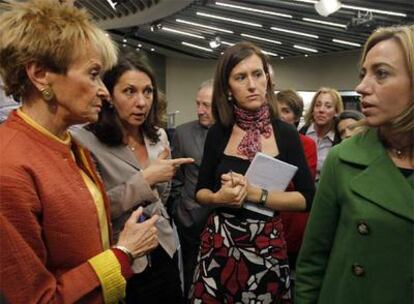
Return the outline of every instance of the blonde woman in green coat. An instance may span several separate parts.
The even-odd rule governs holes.
[[[413,73],[414,65],[414,25],[397,27],[381,28],[371,35],[364,48],[361,66],[361,81],[356,90],[361,96],[362,111],[366,117],[365,124],[369,127],[366,132],[348,139],[331,150],[323,169],[318,191],[315,197],[302,248],[297,265],[295,304],[317,303],[322,304],[414,304],[414,123]]]

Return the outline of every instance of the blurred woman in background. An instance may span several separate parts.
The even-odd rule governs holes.
[[[332,147],[340,142],[340,137],[336,130],[336,118],[343,110],[343,104],[341,96],[337,90],[331,88],[321,87],[315,94],[312,100],[310,107],[305,115],[305,125],[300,129],[300,133],[308,136],[314,140],[317,146],[317,165],[316,180],[318,180],[322,168],[329,151]]]
[[[110,102],[104,102],[98,121],[75,133],[74,136],[91,151],[97,163],[97,167],[103,179],[111,204],[115,240],[129,216],[137,206],[144,206],[144,214],[149,217],[155,214],[160,217],[156,224],[160,246],[148,256],[135,260],[133,266],[134,274],[127,286],[127,303],[180,303],[182,299],[177,255],[178,237],[173,230],[170,218],[164,205],[167,201],[170,189],[170,181],[180,164],[193,162],[191,158],[170,159],[169,144],[165,130],[160,128],[162,113],[155,77],[150,68],[145,63],[124,56],[119,63],[104,75],[104,82],[111,95]]]
[[[364,115],[360,112],[355,110],[345,110],[339,115],[336,128],[337,128],[337,131],[341,138],[341,140],[352,137],[352,136],[357,134],[363,131],[362,123],[357,123],[363,119],[364,119]]]
[[[302,243],[303,235],[305,230],[309,212],[303,212],[285,211],[280,213],[283,222],[288,253],[289,263],[292,272],[292,276],[294,279],[294,273],[297,257]],[[289,89],[280,91],[275,95],[279,114],[281,120],[293,125],[297,127],[302,116],[304,105],[302,98],[294,90]],[[309,137],[299,133],[300,140],[301,140],[308,166],[313,180],[315,181],[317,161],[317,151],[315,142]]]
[[[158,215],[142,223],[136,223],[143,209],[136,210],[129,218],[115,245],[111,240],[109,201],[88,152],[73,140],[68,132],[70,125],[97,121],[104,100],[110,97],[99,75],[116,64],[117,52],[115,46],[102,30],[91,24],[87,14],[72,6],[60,4],[53,0],[21,2],[0,5],[5,11],[0,16],[0,71],[6,93],[21,97],[22,107],[12,112],[6,122],[0,126],[0,217],[1,221],[0,254],[0,289],[9,303],[116,303],[125,297],[126,280],[132,276],[131,263],[136,258],[144,255],[158,245],[155,225]]]
[[[410,304],[414,302],[413,280],[414,276],[414,240],[413,236],[414,220],[414,65],[414,25],[397,27],[379,28],[368,39],[363,50],[360,74],[361,81],[355,90],[361,95],[361,105],[367,128],[366,132],[356,135],[333,148],[328,157],[323,170],[297,265],[296,295],[295,304],[317,303],[321,304],[376,303],[391,303]]]

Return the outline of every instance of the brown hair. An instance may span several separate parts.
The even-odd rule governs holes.
[[[321,87],[315,94],[313,97],[311,104],[304,117],[305,121],[305,126],[310,126],[313,121],[314,121],[313,117],[313,113],[316,102],[318,98],[321,94],[330,94],[334,102],[335,108],[336,113],[339,114],[342,112],[344,107],[343,104],[342,98],[338,91],[332,88],[326,87]]]
[[[229,48],[228,48],[220,58],[217,65],[214,81],[213,98],[212,110],[215,120],[224,126],[228,127],[234,124],[233,103],[228,101],[228,97],[229,87],[228,83],[231,72],[235,66],[243,60],[255,54],[261,59],[265,73],[267,77],[267,99],[269,103],[272,117],[278,117],[277,109],[272,88],[271,80],[269,76],[269,64],[267,58],[257,46],[249,42],[240,42]]]
[[[287,90],[282,90],[276,94],[276,100],[278,103],[285,104],[291,109],[295,117],[295,121],[298,123],[302,115],[303,111],[304,105],[302,97],[297,94],[297,92],[291,89],[285,89]]]
[[[152,143],[157,143],[159,140],[158,128],[163,126],[163,115],[165,112],[165,105],[164,95],[160,98],[157,84],[155,76],[151,68],[144,61],[137,59],[133,54],[126,54],[120,58],[119,62],[110,70],[106,72],[103,78],[103,81],[109,92],[113,97],[114,88],[122,76],[129,71],[139,71],[145,73],[151,80],[153,91],[153,100],[151,108],[147,117],[142,125],[141,129],[142,133],[150,139]],[[105,101],[104,103],[97,122],[90,124],[87,128],[93,132],[100,140],[108,145],[113,146],[121,145],[123,142],[122,126],[119,117],[118,113],[115,108]]]
[[[26,72],[26,65],[31,62],[36,62],[56,73],[66,73],[71,63],[78,57],[83,55],[87,51],[86,46],[90,46],[101,55],[104,70],[108,69],[116,63],[117,57],[117,50],[113,42],[103,31],[90,22],[88,14],[83,10],[78,9],[71,5],[61,4],[54,0],[34,0],[32,1],[1,4],[0,9],[6,10],[0,16],[0,74],[4,82],[4,88],[6,95],[12,94],[24,97],[32,87]]]

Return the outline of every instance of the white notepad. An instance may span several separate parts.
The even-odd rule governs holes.
[[[248,181],[252,185],[271,191],[275,190],[280,191],[284,191],[294,176],[298,168],[295,166],[279,160],[258,151],[252,161],[245,175]],[[258,205],[258,204],[246,202],[243,207],[249,210],[269,216],[274,216],[274,211],[268,208]]]

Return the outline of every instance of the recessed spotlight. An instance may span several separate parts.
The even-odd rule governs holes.
[[[213,49],[214,49],[218,48],[221,44],[221,40],[220,37],[216,36],[214,39],[209,42],[209,46]]]
[[[159,22],[154,22],[150,25],[150,29],[152,32],[156,32],[162,29],[163,27],[163,25]]]

